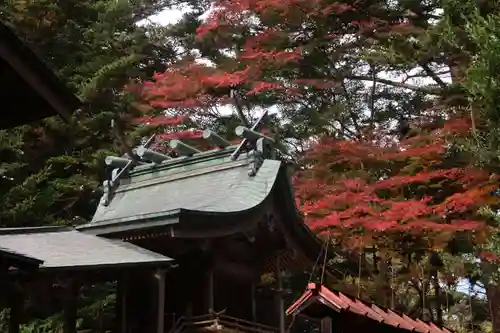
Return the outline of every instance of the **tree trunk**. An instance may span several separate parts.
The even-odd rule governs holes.
[[[439,326],[443,326],[444,322],[443,321],[443,311],[441,302],[442,296],[441,289],[439,284],[439,280],[437,276],[437,270],[435,270],[433,274],[435,275],[432,278],[432,282],[435,295],[435,303],[434,305],[436,313],[436,317],[434,318],[434,322]]]
[[[390,309],[394,309],[393,291],[392,280],[391,264],[392,264],[390,256],[386,254],[381,254],[382,259],[377,257],[375,262],[376,266],[376,270],[378,271],[378,275],[381,291],[377,298],[380,297],[381,304],[385,307]]]
[[[491,320],[492,324],[492,333],[500,333],[500,286],[492,284],[485,284],[486,293],[489,307]]]
[[[430,266],[429,275],[430,287],[432,287],[434,292],[434,301],[431,307],[429,305],[429,309],[432,319],[437,325],[442,326],[443,324],[443,320],[442,297],[441,288],[439,282],[439,276],[438,278],[439,271],[443,266],[443,262],[439,254],[433,251],[431,251],[428,258]],[[434,311],[431,309],[434,308]]]
[[[500,285],[491,281],[491,278],[496,268],[493,264],[484,261],[480,263],[483,277],[483,283],[485,287],[488,303],[490,314],[491,321],[492,325],[492,333],[500,333]]]

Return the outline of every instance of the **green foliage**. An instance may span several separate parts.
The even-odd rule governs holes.
[[[477,116],[482,122],[477,134],[478,139],[477,144],[484,156],[483,161],[489,166],[499,163],[498,154],[500,147],[500,101],[499,97],[500,87],[500,78],[499,74],[500,66],[500,25],[498,21],[500,18],[500,14],[491,14],[485,17],[480,15],[476,10],[467,23],[466,30],[477,51],[472,60],[465,86],[470,95],[473,110],[479,113]]]
[[[164,44],[159,48],[147,35],[147,27],[139,27],[135,24],[147,11],[153,13],[161,8],[146,1],[137,1],[132,5],[127,1],[48,1],[35,2],[18,0],[5,3],[0,8],[9,22],[45,62],[59,74],[63,81],[67,82],[84,101],[84,106],[70,124],[65,124],[58,118],[48,119],[40,123],[0,132],[1,177],[0,182],[0,219],[3,226],[32,226],[52,224],[69,224],[91,218],[100,193],[96,191],[106,175],[102,161],[104,156],[116,151],[117,147],[109,129],[111,119],[131,108],[121,92],[128,80],[147,77],[166,64],[164,59],[173,55],[168,45]]]
[[[171,45],[163,40],[164,30],[154,26],[154,35],[149,35],[149,26],[138,26],[137,22],[163,9],[167,1],[149,1],[101,0],[97,1],[13,0],[0,3],[2,21],[12,26],[14,30],[35,52],[85,103],[81,109],[68,124],[56,117],[10,130],[0,131],[0,226],[16,227],[48,225],[68,225],[86,222],[92,217],[100,196],[99,187],[107,175],[103,161],[107,154],[122,154],[110,130],[110,120],[131,111],[130,101],[123,92],[124,86],[132,79],[147,79],[156,71],[161,71],[176,54]],[[80,328],[91,327],[101,327],[97,323],[104,317],[109,318],[114,296],[112,286],[104,288],[88,287],[84,289],[79,322]],[[23,327],[23,332],[29,333],[54,332],[62,323],[60,313],[48,318],[37,318]],[[10,107],[3,112],[24,112],[15,108],[15,101],[11,101]]]

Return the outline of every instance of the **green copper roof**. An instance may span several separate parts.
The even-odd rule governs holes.
[[[281,166],[281,161],[265,159],[255,176],[249,176],[249,161],[246,156],[242,156],[235,161],[231,161],[230,154],[235,148],[231,147],[223,150],[199,153],[192,157],[182,157],[157,165],[149,164],[136,167],[130,174],[128,178],[121,179],[120,184],[115,191],[108,206],[100,204],[90,224],[80,227],[80,231],[112,227],[113,232],[124,231],[137,228],[138,221],[144,227],[151,227],[175,223],[179,222],[179,212],[184,211],[212,214],[221,214],[236,213],[248,211],[260,205],[269,195],[273,187]]]

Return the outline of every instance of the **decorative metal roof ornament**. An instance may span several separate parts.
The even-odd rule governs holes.
[[[103,182],[103,195],[100,202],[101,205],[108,206],[112,199],[115,189],[118,187],[120,178],[124,175],[128,173],[135,165],[140,164],[144,164],[143,160],[138,160],[137,157],[140,158],[142,157],[136,155],[138,150],[134,148],[133,153],[135,158],[130,157],[129,154],[126,154],[121,157],[111,156],[107,156],[105,159],[105,164],[109,167],[113,168],[112,173],[110,179]],[[143,147],[146,149],[152,144],[156,135],[152,135],[141,147]]]
[[[201,151],[179,140],[171,140],[169,143],[169,147],[181,155],[186,156],[191,156],[197,153],[200,153]]]
[[[215,132],[209,129],[205,129],[202,134],[203,139],[211,141],[214,145],[220,148],[225,148],[230,146],[231,144]]]
[[[167,155],[162,154],[146,147],[145,146],[141,146],[136,149],[136,151],[137,155],[143,160],[153,161],[151,162],[158,164],[162,163],[163,161],[171,159],[171,157]]]
[[[250,150],[255,148],[256,140],[251,141],[257,137],[253,137],[249,136],[248,138],[244,136],[246,132],[248,137],[248,131],[255,132],[261,126],[268,115],[267,109],[258,119],[249,130],[247,127],[246,130],[238,129],[243,126],[237,127],[235,131],[238,136],[243,136],[244,138],[238,146],[231,156],[231,160],[237,160],[241,153],[246,149]]]
[[[286,149],[272,138],[257,131],[267,117],[269,112],[266,110],[253,125],[250,129],[244,126],[239,126],[235,129],[235,133],[237,136],[244,137],[242,141],[231,156],[232,161],[236,160],[245,149],[249,158],[249,176],[255,176],[265,159],[276,159],[276,149],[287,155]]]

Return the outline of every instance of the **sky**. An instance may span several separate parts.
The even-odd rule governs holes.
[[[165,10],[159,14],[150,17],[150,21],[164,25],[166,25],[178,22],[182,17],[182,15],[187,11],[180,9],[167,9],[169,10]]]

